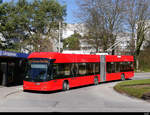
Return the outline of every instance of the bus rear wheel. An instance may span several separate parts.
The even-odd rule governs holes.
[[[121,80],[124,81],[125,79],[125,75],[123,74],[121,74]]]
[[[98,78],[96,76],[94,79],[94,85],[98,85]]]
[[[69,83],[66,81],[64,81],[63,84],[63,91],[65,91],[69,90]]]

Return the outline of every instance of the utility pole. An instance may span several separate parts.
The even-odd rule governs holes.
[[[64,25],[63,21],[59,21],[59,38],[58,43],[59,41],[58,46],[58,52],[61,53],[63,48],[63,42],[62,44],[63,36],[63,29]]]
[[[59,42],[58,51],[60,54],[60,48],[61,42],[60,44],[61,40],[61,22],[59,20]]]

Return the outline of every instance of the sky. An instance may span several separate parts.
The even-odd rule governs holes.
[[[72,24],[72,23],[76,23],[80,22],[79,19],[78,20],[75,16],[75,11],[76,13],[78,11],[78,7],[76,3],[77,0],[59,0],[57,1],[61,3],[59,4],[63,4],[61,5],[66,4],[67,6],[67,15],[65,19],[65,22]],[[12,0],[3,0],[3,2],[9,2]],[[16,1],[18,0],[13,0]],[[33,0],[28,0],[31,1]]]
[[[57,0],[61,3],[64,3],[62,2],[66,3],[67,7],[67,13],[66,22],[69,23],[78,23],[79,21],[80,20],[76,18],[76,13],[74,12],[77,12],[79,10],[76,2],[78,1],[76,0]]]

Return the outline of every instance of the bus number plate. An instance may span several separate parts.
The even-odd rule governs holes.
[[[40,83],[35,83],[35,85],[40,85]]]

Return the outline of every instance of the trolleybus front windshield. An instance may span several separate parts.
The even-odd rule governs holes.
[[[47,75],[48,77],[47,73],[48,69],[48,64],[45,60],[39,61],[40,60],[36,61],[38,60],[34,61],[36,60],[29,60],[27,72],[25,79],[25,81],[38,82],[43,82],[48,80]]]

